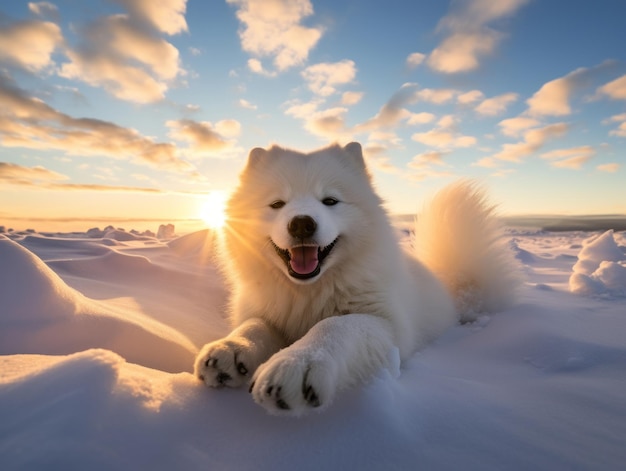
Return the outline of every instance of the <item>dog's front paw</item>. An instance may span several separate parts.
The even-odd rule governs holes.
[[[255,401],[271,413],[275,414],[299,416],[315,408],[322,408],[328,406],[334,397],[337,389],[337,369],[333,359],[323,352],[314,352],[287,348],[280,351],[259,367],[253,379],[250,391]]]
[[[248,339],[240,337],[226,338],[205,345],[196,358],[194,369],[195,376],[209,386],[214,387],[240,387],[250,378],[260,361],[255,358],[255,348]]]

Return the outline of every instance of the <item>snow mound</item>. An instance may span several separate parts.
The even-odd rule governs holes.
[[[113,304],[88,298],[67,285],[53,270],[34,254],[14,241],[0,235],[0,329],[0,354],[32,353],[51,354],[67,354],[94,347],[107,348],[138,364],[173,372],[190,370],[196,349],[186,337],[177,331],[137,311],[132,302],[125,303],[119,300]],[[124,268],[144,267],[151,262],[140,257],[127,257],[130,261]],[[120,266],[118,259],[113,266]]]
[[[51,320],[71,317],[79,310],[79,306],[82,302],[82,295],[66,285],[60,277],[55,273],[40,259],[27,249],[0,234],[0,322],[7,321],[18,321]]]
[[[617,244],[612,229],[602,234],[586,240],[578,256],[578,260],[572,268],[573,272],[569,280],[570,292],[583,295],[595,295],[626,296],[626,256]]]
[[[167,242],[167,246],[174,252],[183,258],[196,259],[200,263],[214,261],[213,257],[216,233],[208,229],[206,229],[182,236]]]

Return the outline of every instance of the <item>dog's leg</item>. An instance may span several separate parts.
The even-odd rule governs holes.
[[[194,369],[195,375],[207,385],[213,387],[240,387],[250,379],[258,367],[281,348],[285,346],[285,341],[281,337],[278,332],[260,318],[252,318],[245,321],[230,333],[227,337],[205,345],[201,350],[196,358]]]
[[[251,390],[254,400],[270,412],[291,415],[300,415],[314,408],[328,406],[338,390],[356,383],[370,376],[383,366],[387,366],[390,351],[393,347],[392,327],[389,321],[383,318],[365,314],[349,314],[325,319],[318,323],[302,338],[287,348],[280,351],[259,367],[253,378]]]

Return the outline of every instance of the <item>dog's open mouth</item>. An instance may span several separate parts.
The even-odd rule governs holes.
[[[321,266],[324,260],[330,253],[339,239],[335,239],[332,243],[322,248],[317,245],[307,245],[305,244],[292,247],[289,249],[283,249],[279,247],[272,241],[271,241],[277,253],[286,265],[290,276],[297,279],[303,280],[315,277],[320,273]]]

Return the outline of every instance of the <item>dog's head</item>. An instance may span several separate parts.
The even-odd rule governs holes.
[[[231,228],[228,238],[231,254],[239,260],[238,269],[262,269],[259,264],[241,258],[242,254],[234,251],[248,251],[247,257],[261,258],[279,270],[291,281],[302,284],[314,283],[335,265],[340,264],[350,250],[357,250],[368,229],[367,206],[380,207],[380,200],[372,190],[359,143],[351,143],[344,147],[333,146],[308,154],[273,147],[268,150],[257,148],[250,152],[247,165],[242,174],[240,186],[230,199],[227,210]]]

